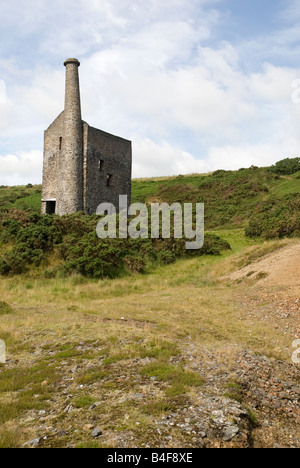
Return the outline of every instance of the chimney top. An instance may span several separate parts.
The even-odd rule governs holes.
[[[67,66],[67,64],[71,64],[71,63],[75,64],[79,67],[80,66],[80,62],[75,58],[68,58],[70,59],[66,59],[64,63],[65,66]]]

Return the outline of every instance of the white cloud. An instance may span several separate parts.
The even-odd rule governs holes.
[[[2,156],[0,154],[0,185],[22,185],[30,183],[36,184],[41,183],[42,165],[42,152],[40,151],[35,150],[28,152],[19,152],[15,154],[10,154]]]
[[[15,102],[20,104],[16,106],[16,114],[18,109],[25,108],[27,113],[27,122],[30,124],[38,122],[47,126],[52,122],[63,109],[64,105],[64,70],[62,66],[60,71],[51,68],[47,66],[38,66],[33,70],[31,82],[29,86],[21,85],[14,87],[14,92]]]
[[[135,156],[133,166],[133,177],[149,177],[149,173],[153,176],[163,176],[176,175],[199,172],[203,173],[208,171],[208,165],[203,161],[197,159],[187,152],[180,148],[171,146],[168,142],[164,141],[160,143],[156,143],[149,139],[142,139],[138,137],[133,137],[133,149]]]
[[[251,165],[262,166],[269,166],[286,157],[295,157],[299,154],[300,138],[296,138],[284,139],[278,138],[275,142],[256,144],[247,144],[240,146],[233,147],[235,146],[212,147],[209,151],[207,163],[211,170],[216,170],[220,168],[231,170],[250,167]]]
[[[147,120],[147,130],[152,139],[155,133],[162,136],[174,126],[181,126],[198,133],[207,132],[215,134],[217,126],[219,134],[232,136],[233,126],[255,116],[256,109],[249,97],[249,91],[246,85],[247,78],[236,69],[237,55],[231,45],[225,44],[218,50],[200,47],[193,27],[185,25],[184,34],[179,33],[173,41],[174,34],[164,34],[168,29],[168,24],[156,31],[155,40],[156,47],[149,47],[149,40],[138,42],[138,46],[131,44],[122,45],[93,55],[84,65],[82,70],[83,82],[83,98],[89,115],[85,118],[94,122],[108,122],[109,128],[121,117],[124,123],[128,123],[128,128],[133,123]],[[186,50],[188,55],[196,44],[198,51],[191,64],[185,65],[181,62],[182,51]],[[95,106],[95,101],[99,103],[99,107]],[[125,125],[123,130],[128,131]]]
[[[297,76],[297,71],[284,67],[277,67],[265,62],[263,72],[250,75],[250,86],[252,87],[253,93],[263,100],[277,103],[284,100],[286,103],[290,103],[291,99],[291,90],[293,82]]]

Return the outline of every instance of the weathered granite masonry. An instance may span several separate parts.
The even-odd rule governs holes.
[[[42,213],[63,215],[83,211],[87,214],[95,213],[98,205],[104,202],[113,203],[118,210],[119,195],[127,195],[130,204],[131,190],[132,150],[130,141],[91,127],[86,122],[82,121],[78,69],[81,63],[76,59],[72,58],[65,61],[66,73],[65,108],[45,132],[44,141],[43,185],[42,196]]]

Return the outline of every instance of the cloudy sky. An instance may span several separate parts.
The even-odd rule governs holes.
[[[80,74],[83,118],[92,126],[133,140],[134,177],[141,177],[206,172],[220,168],[233,169],[252,165],[269,165],[284,157],[298,157],[300,146],[300,0],[50,0],[0,0],[0,184],[41,183],[42,168],[43,132],[63,109],[64,95],[64,59],[75,56],[81,61]]]

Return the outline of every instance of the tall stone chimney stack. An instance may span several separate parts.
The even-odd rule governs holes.
[[[60,195],[57,198],[57,214],[61,215],[74,213],[83,210],[83,127],[81,113],[79,78],[78,70],[80,63],[77,59],[71,58],[64,62],[66,69],[65,103],[64,116],[64,135],[61,139],[60,144],[59,174],[58,175],[59,182],[58,191]]]

